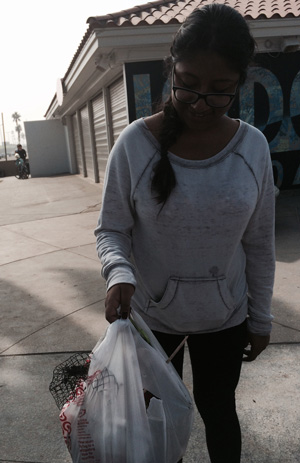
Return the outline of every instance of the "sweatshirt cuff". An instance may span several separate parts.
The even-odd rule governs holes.
[[[261,322],[255,320],[250,317],[247,319],[247,323],[248,331],[251,333],[263,336],[269,336],[272,330],[272,321],[273,317],[271,315],[270,317],[270,321],[266,322],[267,321]]]
[[[130,268],[125,266],[126,265],[123,265],[119,267],[114,267],[109,273],[106,284],[107,286],[107,291],[113,286],[117,284],[124,283],[130,284],[136,287],[136,280]]]

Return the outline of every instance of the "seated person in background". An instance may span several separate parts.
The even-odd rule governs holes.
[[[27,157],[27,154],[25,150],[23,149],[21,144],[18,144],[17,146],[17,150],[15,150],[15,154],[18,154],[20,158],[24,160],[24,163]]]
[[[15,150],[15,156],[18,155],[23,160],[25,164],[29,174],[30,174],[30,170],[29,163],[26,151],[27,150],[23,149],[21,144],[18,144],[17,146],[17,150]]]

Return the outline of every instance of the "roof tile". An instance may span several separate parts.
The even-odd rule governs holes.
[[[181,25],[187,16],[195,9],[214,2],[216,0],[155,0],[144,4],[142,4],[122,11],[101,16],[92,17],[88,18],[87,22],[89,26],[76,52],[64,77],[65,80],[77,57],[94,29],[148,26],[155,25],[176,24]],[[224,3],[238,10],[246,19],[250,20],[290,18],[300,18],[300,0],[217,0],[220,3]]]
[[[87,20],[92,28],[118,27],[131,26],[151,25],[159,23],[166,24],[171,24],[176,23],[181,24],[191,11],[196,8],[212,2],[214,0],[157,0],[115,13],[109,14],[104,16],[92,17]],[[288,15],[292,17],[300,17],[300,0],[217,0],[235,8],[248,19],[254,19],[278,17],[284,18]]]

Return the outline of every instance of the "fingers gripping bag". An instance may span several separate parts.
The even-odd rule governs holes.
[[[62,408],[60,417],[64,438],[74,463],[176,463],[184,455],[192,428],[193,416],[193,407],[192,400],[188,391],[171,363],[167,363],[167,356],[149,328],[138,314],[133,312],[130,319],[118,320],[110,325],[103,340],[96,345],[92,354],[87,378],[78,385],[75,392]]]

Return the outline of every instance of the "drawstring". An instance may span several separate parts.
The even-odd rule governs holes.
[[[166,361],[166,363],[170,363],[174,357],[183,346],[188,338],[189,336],[187,335],[174,351],[171,355]]]

